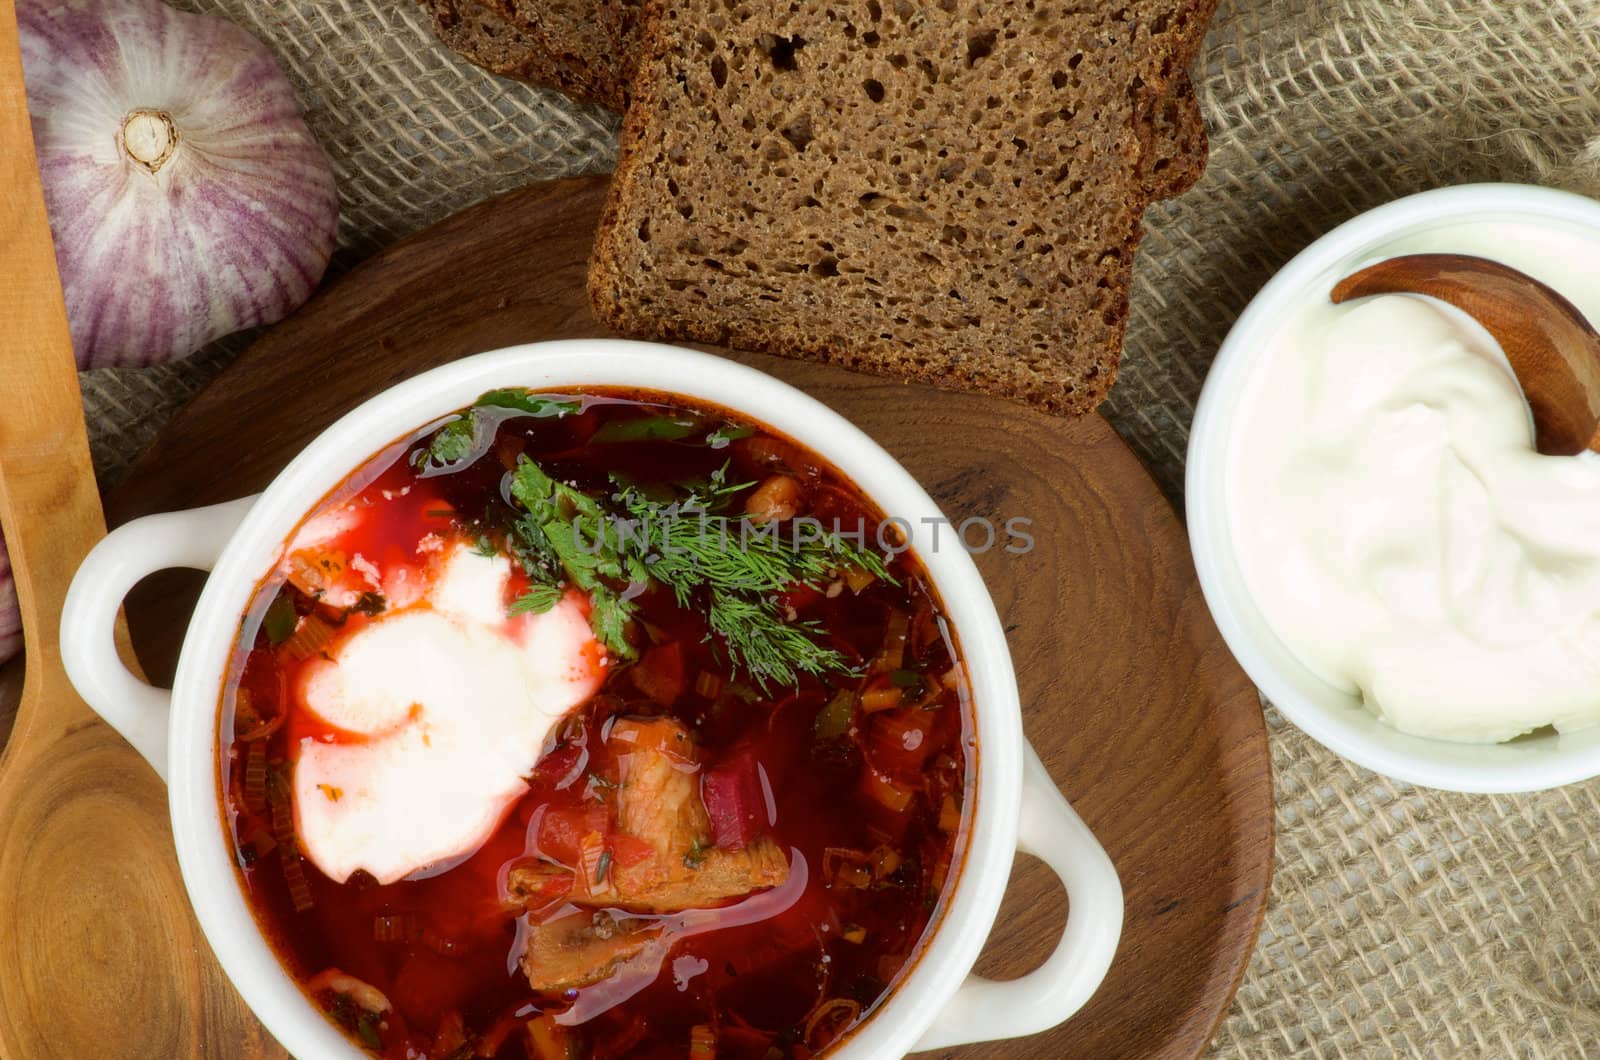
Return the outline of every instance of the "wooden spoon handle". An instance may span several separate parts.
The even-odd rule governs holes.
[[[1531,406],[1540,453],[1565,456],[1600,447],[1600,337],[1579,309],[1558,292],[1530,276],[1493,260],[1458,254],[1425,254],[1395,257],[1360,270],[1337,284],[1330,297],[1336,303],[1375,294],[1414,293],[1433,297],[1459,308],[1478,321],[1499,342]]]
[[[27,110],[13,0],[0,0],[0,145],[0,279],[0,364],[7,380],[8,404],[0,422],[0,514],[25,623],[28,681],[40,670],[58,669],[58,625],[63,597],[80,560],[105,531],[86,433],[74,357]],[[25,706],[12,737],[13,746],[35,719]]]

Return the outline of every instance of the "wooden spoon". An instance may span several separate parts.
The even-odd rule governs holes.
[[[73,354],[27,112],[13,0],[0,0],[0,276],[0,366],[9,392],[0,419],[0,517],[20,600],[26,644],[24,686],[16,724],[0,763],[0,1058],[245,1056],[259,1053],[266,1038],[218,970],[190,913],[172,850],[164,786],[139,755],[80,701],[63,672],[57,643],[64,592],[84,555],[105,532],[88,446]]]
[[[1539,452],[1551,455],[1573,455],[1586,449],[1600,451],[1600,336],[1572,302],[1533,277],[1492,260],[1457,254],[1424,254],[1392,258],[1363,269],[1341,281],[1331,293],[1333,303],[1383,293],[1412,293],[1430,296],[1457,307],[1476,319],[1499,342],[1530,404]]]

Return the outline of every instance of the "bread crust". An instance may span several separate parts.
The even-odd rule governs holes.
[[[604,80],[596,75],[597,60],[553,45],[548,33],[512,16],[508,0],[419,0],[441,42],[470,62],[498,75],[559,91],[580,103],[593,103],[619,110],[625,98],[619,82]]]
[[[570,84],[578,86],[576,93],[567,93],[582,102],[592,102],[616,111],[624,109],[627,98],[621,60],[604,28],[600,10],[608,0],[479,0],[491,4],[507,22],[540,42]]]

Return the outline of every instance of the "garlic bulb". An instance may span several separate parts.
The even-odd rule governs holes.
[[[78,366],[145,365],[179,358],[230,332],[279,320],[308,299],[326,269],[338,229],[338,198],[329,163],[301,118],[289,84],[271,51],[247,32],[219,18],[179,12],[156,0],[17,0],[16,6],[30,112]]]

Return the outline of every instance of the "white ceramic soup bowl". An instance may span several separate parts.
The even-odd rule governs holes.
[[[195,912],[225,971],[266,1027],[292,1053],[306,1059],[364,1056],[315,1008],[279,963],[246,904],[225,835],[217,779],[219,698],[243,611],[297,523],[349,474],[386,447],[495,388],[518,386],[540,391],[580,391],[589,385],[640,388],[679,394],[743,413],[820,453],[889,515],[902,517],[959,637],[975,703],[977,745],[975,794],[964,865],[948,889],[932,935],[876,1014],[832,1054],[853,1060],[1035,1033],[1060,1023],[1082,1006],[1103,979],[1118,945],[1123,911],[1120,884],[1109,858],[1060,794],[1023,735],[1017,688],[1004,633],[972,559],[961,549],[935,549],[929,534],[939,508],[904,469],[854,425],[800,391],[748,367],[709,355],[660,345],[586,339],[530,345],[463,359],[400,384],[348,413],[316,439],[257,497],[205,509],[146,517],[116,530],[87,557],[69,592],[62,624],[62,648],[68,674],[86,700],[130,741],[168,781],[177,854]],[[1016,981],[992,982],[969,973],[992,927],[1017,850],[1039,856],[1062,879],[1069,897],[1070,915],[1054,954],[1039,969]],[[189,626],[171,692],[149,687],[121,665],[113,644],[113,621],[126,591],[150,572],[174,566],[211,570]]]
[[[1456,249],[1446,228],[1508,222],[1532,226],[1534,241],[1523,247],[1518,260],[1560,259],[1563,242],[1580,238],[1600,252],[1600,202],[1557,190],[1513,184],[1485,184],[1444,188],[1401,199],[1357,217],[1323,236],[1284,267],[1254,298],[1226,338],[1206,379],[1190,434],[1186,482],[1188,530],[1204,596],[1222,634],[1238,661],[1265,695],[1291,722],[1330,749],[1373,771],[1411,783],[1449,790],[1490,793],[1542,790],[1600,775],[1600,726],[1563,734],[1548,730],[1504,744],[1465,744],[1404,734],[1379,720],[1355,695],[1332,687],[1303,666],[1270,628],[1247,588],[1235,551],[1228,504],[1231,451],[1252,441],[1234,428],[1255,372],[1274,349],[1273,339],[1298,304],[1308,296],[1326,298],[1334,283],[1364,266],[1400,253],[1445,252]],[[1537,264],[1517,266],[1537,272]],[[1503,243],[1501,253],[1515,252]]]

